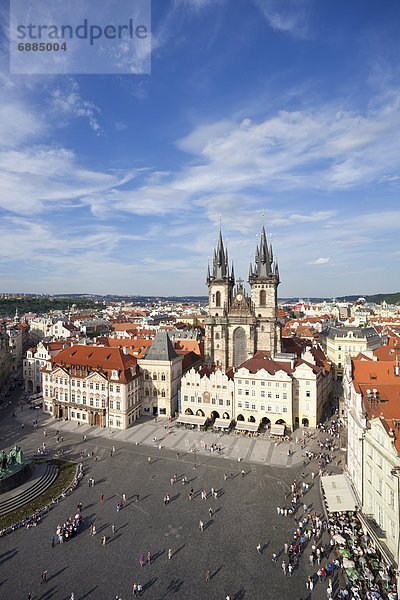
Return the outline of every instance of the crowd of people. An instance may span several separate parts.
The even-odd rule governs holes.
[[[342,599],[353,598],[357,600],[395,600],[397,595],[395,574],[374,545],[371,538],[364,529],[356,512],[330,514],[328,518],[328,526],[332,542],[336,543],[336,550],[346,574],[348,585],[339,591],[338,598]]]
[[[79,511],[74,517],[69,517],[66,522],[62,525],[58,525],[56,531],[56,536],[60,544],[66,541],[77,535],[81,526],[83,520],[82,516]]]

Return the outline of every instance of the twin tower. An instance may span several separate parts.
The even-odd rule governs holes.
[[[236,367],[251,357],[258,351],[265,351],[273,355],[281,350],[280,328],[277,321],[277,288],[280,283],[278,265],[273,257],[272,246],[268,244],[266,233],[263,226],[260,243],[256,249],[254,265],[250,265],[248,281],[252,295],[247,295],[243,286],[243,280],[239,279],[235,282],[233,263],[230,269],[228,262],[228,253],[220,233],[214,253],[212,270],[209,265],[206,282],[209,290],[209,313],[205,323],[206,334],[205,357],[207,365],[218,365],[224,369],[231,366]]]

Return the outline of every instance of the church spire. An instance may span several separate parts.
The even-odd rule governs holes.
[[[234,279],[233,268],[232,264],[232,272],[231,276],[229,272],[228,256],[228,252],[224,244],[221,230],[220,230],[214,254],[211,274],[208,270],[207,279],[207,284],[213,281],[220,281]]]
[[[262,227],[260,242],[256,247],[255,256],[255,265],[250,264],[249,275],[249,283],[277,276],[277,270],[275,269],[275,265],[273,255],[272,244],[268,245],[267,235],[266,234],[264,224]]]

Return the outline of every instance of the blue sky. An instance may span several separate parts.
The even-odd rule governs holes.
[[[399,40],[400,4],[395,0],[377,1],[361,0],[326,2],[314,0],[152,0],[152,70],[150,75],[10,76],[7,33],[3,31],[0,82],[0,291],[144,294],[206,294],[205,275],[219,229],[220,213],[223,233],[237,275],[246,278],[263,222],[279,262],[281,277],[279,296],[326,296],[397,291],[400,271],[400,107]]]

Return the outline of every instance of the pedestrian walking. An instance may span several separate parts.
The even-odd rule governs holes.
[[[152,558],[151,552],[149,550],[147,553],[147,561],[150,565],[151,564]]]
[[[204,529],[204,524],[202,520],[200,520],[199,523],[199,528],[203,533]]]
[[[288,569],[289,577],[292,577],[293,567],[293,566],[290,562],[288,565]]]
[[[177,461],[178,460],[179,460],[180,455],[178,451],[176,454]]]
[[[260,556],[262,554],[261,545],[259,542],[256,547],[257,551],[257,552]]]
[[[133,596],[137,596],[137,584],[135,581],[132,586],[132,590]]]
[[[140,554],[139,557],[139,563],[141,567],[143,567],[145,563],[145,558],[143,554]]]
[[[210,581],[211,577],[211,573],[210,569],[207,569],[205,573],[205,581],[208,582]]]
[[[245,475],[245,472],[242,468],[241,473],[242,477],[246,476]]]
[[[172,557],[173,551],[172,553],[172,549],[171,546],[168,550],[168,559],[170,560]]]
[[[274,553],[272,555],[272,560],[273,562],[277,562],[277,555],[278,554]]]
[[[100,494],[100,503],[103,503],[104,501],[104,494],[102,494],[104,493]]]
[[[213,515],[213,510],[210,506],[209,511],[209,515],[211,519]]]
[[[70,596],[70,600],[75,600],[75,595],[73,591]]]
[[[115,534],[115,526],[114,522],[111,526],[111,533],[114,534]]]
[[[52,536],[51,543],[51,544],[54,549],[55,544],[55,540],[54,536]]]
[[[288,543],[285,543],[284,546],[284,550],[285,554],[288,554]]]
[[[47,572],[48,574],[47,570],[44,570],[41,574],[41,583],[43,583],[47,582]]]
[[[285,576],[286,574],[287,567],[285,561],[283,561],[281,567],[284,574]]]
[[[151,457],[149,456],[147,460],[148,460],[148,463],[150,466],[151,462]]]
[[[143,589],[142,584],[138,583],[137,586],[138,597],[139,595],[140,597]]]
[[[122,495],[122,500],[125,504],[127,499],[127,498],[125,493],[123,494]]]
[[[27,600],[32,600],[32,594],[30,593],[28,593]]]

